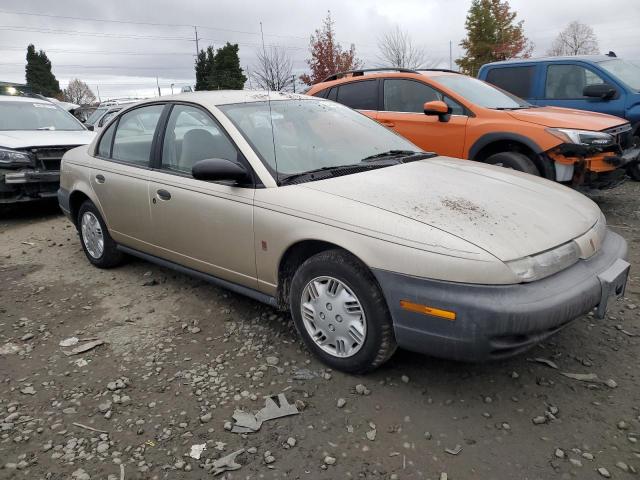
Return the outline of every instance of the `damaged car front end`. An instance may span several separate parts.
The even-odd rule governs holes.
[[[41,97],[24,94],[14,95],[0,95],[0,204],[13,204],[55,197],[59,187],[61,159],[67,151],[78,146],[88,144],[96,134],[89,131],[76,119],[61,107]]]
[[[606,189],[615,187],[624,181],[626,177],[626,169],[640,162],[640,147],[634,145],[631,124],[626,124],[601,131],[580,130],[563,128],[547,128],[546,132],[564,141],[544,154],[555,164],[556,180],[569,183],[572,187],[594,189]]]

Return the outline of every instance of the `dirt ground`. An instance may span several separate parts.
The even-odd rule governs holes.
[[[95,268],[85,259],[75,229],[52,205],[38,205],[22,211],[4,212],[0,218],[0,479],[199,479],[213,477],[214,460],[239,450],[240,469],[217,476],[229,479],[345,479],[568,479],[631,478],[640,467],[640,375],[638,365],[640,338],[638,261],[640,254],[640,183],[629,182],[596,198],[612,227],[629,241],[632,272],[625,300],[612,305],[605,321],[586,315],[548,341],[524,355],[504,362],[477,365],[449,362],[400,351],[383,368],[362,378],[327,370],[302,347],[289,318],[259,303],[137,259],[109,272]],[[236,409],[254,413],[265,406],[264,396],[282,393],[301,413],[264,422],[258,433],[236,434],[224,429]],[[106,342],[83,354],[66,356],[59,342],[70,337],[102,340]],[[597,373],[598,379],[580,382],[561,373]],[[207,444],[199,461],[188,456],[192,445]]]

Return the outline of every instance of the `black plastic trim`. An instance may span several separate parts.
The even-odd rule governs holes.
[[[468,158],[473,160],[476,156],[483,148],[492,143],[498,141],[515,141],[523,144],[530,148],[534,153],[539,154],[543,153],[543,150],[534,142],[530,138],[517,134],[509,132],[491,132],[493,133],[488,133],[479,138],[470,148]]]
[[[276,298],[250,288],[222,279],[206,273],[198,271],[144,252],[121,245],[117,245],[117,249],[123,252],[142,259],[156,264],[160,266],[170,268],[181,273],[195,277],[231,291],[248,297],[274,307],[278,306]]]

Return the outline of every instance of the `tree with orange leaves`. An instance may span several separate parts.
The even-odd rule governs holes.
[[[459,45],[465,49],[465,56],[455,61],[463,73],[474,76],[483,64],[495,61],[529,57],[533,48],[532,44],[524,34],[523,21],[516,22],[516,12],[511,11],[508,1],[499,0],[473,0],[466,19],[467,36]]]
[[[356,58],[355,45],[351,44],[349,49],[344,51],[335,38],[334,23],[331,18],[331,13],[329,12],[324,20],[321,28],[316,30],[314,35],[311,36],[310,43],[310,49],[311,57],[306,61],[311,70],[311,74],[304,74],[300,76],[300,80],[306,84],[311,85],[319,82],[328,76],[338,72],[352,70],[361,67],[362,62]]]

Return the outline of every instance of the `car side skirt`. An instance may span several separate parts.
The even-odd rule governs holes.
[[[256,290],[240,285],[228,281],[203,272],[198,271],[167,260],[118,244],[117,249],[125,253],[156,264],[160,266],[170,268],[181,273],[186,274],[213,284],[220,287],[248,297],[273,307],[278,307],[276,298],[265,294]]]

